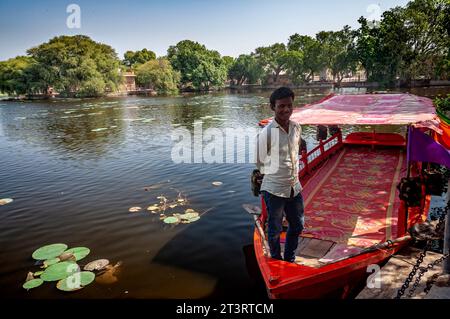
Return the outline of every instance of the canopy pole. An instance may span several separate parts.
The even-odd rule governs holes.
[[[410,149],[409,151],[410,145],[409,137],[410,125],[409,126],[408,124],[406,133],[407,151],[407,177],[409,180],[411,172],[410,166],[409,155]],[[404,223],[405,235],[408,231],[408,226],[409,212],[409,208],[407,203],[405,200],[405,225]]]
[[[409,157],[410,149],[409,133],[411,125],[409,125],[408,124],[406,133],[407,151],[407,178],[411,177],[410,176],[411,171],[410,168],[410,162]]]

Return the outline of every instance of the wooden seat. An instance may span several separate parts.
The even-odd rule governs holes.
[[[362,132],[356,132],[348,135],[342,143],[348,144],[369,145],[375,145],[396,146],[406,146],[406,141],[404,137],[399,134],[393,133],[384,133]]]

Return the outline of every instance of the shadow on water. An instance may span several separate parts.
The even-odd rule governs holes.
[[[206,242],[210,241],[210,245],[202,243],[202,248],[210,251],[192,256],[193,249],[180,249],[183,245],[199,239],[192,229],[186,229],[178,233],[157,252],[151,262],[156,264],[192,274],[193,277],[203,275],[209,278],[215,278],[215,284],[213,289],[203,296],[203,298],[212,299],[235,298],[244,298],[252,300],[268,300],[263,279],[260,272],[256,259],[254,249],[252,244],[244,245],[239,252],[235,247],[225,247],[227,243],[223,243],[223,247],[217,246],[218,239],[212,231],[202,238]]]
[[[255,293],[254,297],[258,299],[268,299],[265,284],[258,265],[253,244],[249,245],[243,246],[243,251],[245,258],[247,270],[250,278],[252,287],[254,287],[254,291]]]

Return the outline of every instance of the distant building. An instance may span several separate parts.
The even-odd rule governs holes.
[[[132,91],[136,91],[136,84],[135,80],[136,76],[133,71],[128,71],[130,72],[126,72],[122,73],[123,81],[123,89],[120,90],[123,91],[127,91],[125,92]]]
[[[337,78],[334,78],[330,70],[329,69],[325,69],[318,73],[320,74],[315,74],[311,80],[310,84],[319,82],[325,82],[329,83],[333,82],[337,82]],[[266,83],[269,85],[292,85],[292,82],[289,76],[286,72],[282,71],[278,77],[277,83],[274,83],[273,76],[269,76]],[[360,69],[355,72],[349,75],[342,80],[342,82],[365,82],[367,79],[365,71],[362,69]]]
[[[362,69],[360,69],[355,72],[351,74],[350,74],[341,81],[343,82],[363,82],[367,80],[366,76],[366,72]],[[325,69],[320,72],[320,75],[318,75],[314,76],[314,80],[312,81],[320,81],[333,82],[338,80],[334,77],[329,69]]]

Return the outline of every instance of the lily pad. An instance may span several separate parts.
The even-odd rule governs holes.
[[[105,259],[100,259],[91,262],[86,265],[85,265],[83,269],[86,271],[102,270],[103,269],[108,265],[109,265],[109,260]]]
[[[78,261],[84,258],[90,253],[90,249],[86,247],[74,247],[76,248],[72,248],[65,251],[64,253],[72,253],[75,257],[76,261]]]
[[[160,210],[160,207],[157,205],[152,205],[148,207],[147,210],[152,212],[156,212],[156,211]]]
[[[131,207],[129,210],[129,212],[138,212],[142,210],[142,208],[140,207]]]
[[[14,201],[12,200],[14,199],[8,198],[3,198],[5,199],[0,199],[0,206],[8,204]]]
[[[44,281],[42,279],[36,278],[38,279],[33,279],[24,283],[22,287],[27,290],[35,288],[41,285]]]
[[[46,260],[51,259],[57,257],[62,253],[68,248],[68,246],[64,244],[59,243],[57,244],[47,245],[40,248],[34,251],[32,255],[32,258],[36,260]]]
[[[61,261],[57,256],[56,258],[48,259],[44,261],[44,267],[46,268],[57,263]]]
[[[184,220],[190,220],[199,216],[199,213],[195,212],[190,212],[188,213],[187,213],[180,215],[180,218]]]
[[[93,282],[95,278],[95,274],[89,271],[85,271],[77,273],[76,273],[67,277],[67,278],[58,281],[57,285],[57,289],[64,291],[73,291],[81,289]]]
[[[198,216],[196,217],[195,217],[188,219],[183,220],[182,222],[186,224],[194,222],[199,220],[201,218]]]
[[[47,268],[41,276],[41,279],[45,281],[57,281],[66,278],[74,273],[79,271],[79,267],[76,263],[67,261],[65,262],[61,262],[53,265]]]
[[[168,217],[163,220],[165,222],[163,223],[172,224],[179,222],[179,219],[176,217]]]
[[[36,278],[37,277],[43,274],[45,272],[43,271],[38,271],[33,274]]]

